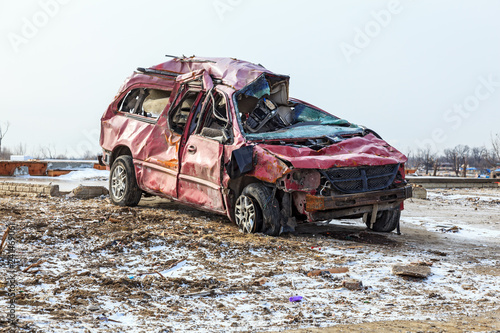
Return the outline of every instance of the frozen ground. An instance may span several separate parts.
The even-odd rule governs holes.
[[[82,201],[64,198],[26,198],[0,197],[0,231],[10,222],[16,223],[16,249],[20,265],[16,275],[18,280],[17,311],[22,331],[38,329],[44,332],[234,332],[274,331],[361,324],[367,330],[384,331],[378,321],[403,321],[407,331],[418,331],[418,320],[480,324],[478,331],[494,331],[500,329],[498,321],[480,322],[481,315],[499,310],[500,284],[500,189],[468,190],[431,190],[428,200],[408,200],[402,218],[402,235],[367,232],[359,220],[343,220],[318,226],[302,225],[296,234],[274,238],[261,235],[243,235],[224,218],[156,199],[143,199],[139,207],[130,209],[112,206],[107,199]],[[426,279],[404,278],[392,274],[392,265],[423,263],[430,265],[432,274]],[[349,272],[309,277],[307,273],[312,269],[347,267]],[[363,281],[363,290],[349,290],[341,286],[346,277]],[[290,296],[303,296],[302,302],[289,302]],[[40,265],[22,273],[27,266],[40,261]],[[0,308],[6,309],[6,297],[1,297]],[[0,276],[0,284],[4,289],[6,276]]]

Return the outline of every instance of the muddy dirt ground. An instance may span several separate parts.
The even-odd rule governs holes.
[[[474,190],[434,190],[429,192],[429,200],[409,199],[402,215],[401,235],[368,232],[360,220],[342,220],[327,224],[299,226],[296,233],[274,237],[242,234],[225,218],[158,199],[144,198],[137,208],[122,208],[111,205],[108,198],[93,199],[0,197],[0,237],[9,223],[15,226],[15,255],[19,261],[14,272],[6,271],[7,257],[4,249],[0,279],[0,331],[7,331],[10,326],[5,319],[7,304],[7,279],[14,276],[17,282],[16,313],[21,332],[241,332],[276,331],[305,332],[361,332],[369,330],[379,332],[494,332],[500,330],[500,189],[478,189]],[[430,267],[431,274],[426,278],[404,277],[392,274],[393,265],[413,265]],[[350,279],[361,281],[361,288],[352,290],[344,286]],[[334,268],[333,273],[307,274],[312,271]],[[289,302],[291,296],[302,296],[301,302]]]

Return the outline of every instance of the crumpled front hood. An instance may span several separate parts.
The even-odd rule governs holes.
[[[283,160],[289,161],[294,168],[317,169],[327,169],[335,167],[371,166],[404,163],[407,161],[407,157],[383,140],[379,139],[371,133],[363,137],[355,137],[347,139],[337,144],[333,144],[318,151],[306,147],[298,148],[290,146],[282,145],[259,144],[260,147],[268,151]]]

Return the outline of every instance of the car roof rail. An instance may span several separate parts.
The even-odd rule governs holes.
[[[168,72],[169,71],[158,70],[147,68],[138,67],[137,70],[139,72],[147,74],[151,74],[164,75],[174,77],[178,77],[180,74]]]

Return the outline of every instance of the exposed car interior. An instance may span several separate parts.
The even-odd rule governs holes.
[[[226,100],[222,94],[215,92],[210,92],[207,97],[207,102],[205,108],[203,123],[199,127],[198,131],[200,135],[214,139],[218,141],[222,141],[224,137],[224,129],[230,125],[229,123]]]
[[[307,135],[312,136],[318,129],[313,126],[330,125],[337,127],[350,127],[351,123],[306,104],[294,101],[293,102],[288,99],[288,81],[278,77],[268,76],[264,74],[246,87],[235,93],[235,98],[240,119],[241,128],[245,134],[257,138],[265,139],[280,138],[281,133],[289,132],[293,130],[295,134],[290,134],[290,138],[298,138],[303,129],[299,130],[294,129],[300,126],[309,126]],[[326,145],[338,142],[340,138],[325,132],[321,135],[328,138]],[[310,146],[314,149],[324,147],[325,143],[309,142],[305,145]]]
[[[169,116],[169,121],[171,129],[177,133],[182,134],[183,132],[192,108],[196,101],[198,96],[200,93],[196,91],[188,91],[182,98],[182,99],[175,108],[174,110],[170,111]]]
[[[142,88],[135,89],[132,89],[123,99],[119,105],[118,111],[134,114],[146,117],[158,118],[168,104],[171,93],[172,92],[163,90]]]
[[[259,90],[250,91],[238,95],[238,107],[245,132],[246,131],[250,133],[271,132],[291,125],[294,118],[294,107],[288,100],[288,88],[286,80],[273,83],[268,81],[267,86],[262,89],[258,87]],[[256,82],[256,85],[263,86],[262,82]]]

